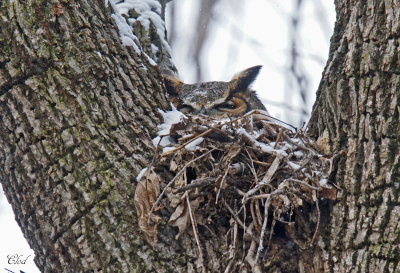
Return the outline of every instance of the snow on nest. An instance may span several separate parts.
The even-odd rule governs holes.
[[[135,200],[141,229],[147,234],[149,242],[154,245],[157,241],[157,227],[160,221],[153,221],[151,217],[158,217],[155,211],[162,199],[174,212],[169,219],[168,224],[179,228],[178,238],[188,227],[189,223],[184,193],[190,200],[192,212],[201,219],[214,219],[216,214],[220,217],[243,219],[244,226],[261,225],[261,221],[247,215],[254,205],[264,207],[264,212],[273,213],[275,219],[295,214],[301,215],[304,211],[318,210],[318,200],[326,199],[335,200],[336,190],[329,179],[330,161],[328,157],[319,155],[311,141],[302,130],[294,131],[275,122],[271,122],[269,117],[256,111],[241,116],[222,120],[200,115],[184,115],[175,109],[167,112],[161,111],[165,122],[160,125],[158,135],[152,142],[163,152],[156,155],[148,172],[142,171],[135,195]],[[273,235],[273,224],[269,223],[264,228]],[[304,235],[302,229],[292,228],[300,237]],[[264,238],[259,229],[254,231],[259,238]],[[309,231],[318,225],[313,219]],[[292,227],[296,224],[293,219],[286,223]],[[162,189],[161,193],[153,189]],[[268,220],[268,213],[263,222]],[[217,233],[219,226],[213,232]],[[319,233],[317,228],[314,234]],[[232,208],[236,208],[234,213]]]
[[[180,122],[185,116],[182,112],[179,111],[171,104],[173,110],[171,111],[164,111],[160,109],[158,111],[162,114],[164,122],[162,124],[158,125],[158,135],[152,141],[154,146],[156,147],[159,145],[163,147],[164,147],[163,152],[165,152],[173,148],[167,146],[175,145],[176,143],[173,138],[169,137],[171,126]]]
[[[285,159],[286,164],[293,172],[301,171],[307,179],[319,180],[322,187],[330,187],[327,181],[327,175],[320,169],[321,167],[317,163],[312,166],[307,163],[310,157],[321,158],[325,158],[315,150],[311,140],[307,138],[304,132],[297,132],[287,124],[270,119],[264,111],[257,111],[253,114],[246,114],[247,118],[235,118],[215,119],[204,116],[186,116],[172,106],[174,110],[165,112],[159,109],[164,119],[164,123],[158,126],[159,131],[157,137],[153,139],[153,144],[157,147],[159,144],[163,149],[163,154],[169,154],[180,149],[184,148],[190,152],[194,152],[199,147],[205,148],[207,145],[207,139],[212,135],[209,131],[205,136],[199,136],[200,133],[214,128],[214,135],[217,130],[230,136],[233,145],[238,143],[244,147],[248,143],[262,154],[268,154]],[[254,125],[258,122],[262,122],[264,127]],[[307,172],[303,165],[305,162],[307,165]],[[285,137],[279,136],[281,130]]]
[[[199,137],[199,138],[193,141],[186,145],[185,144],[185,149],[189,150],[190,151],[195,151],[198,146],[204,139],[203,137]]]

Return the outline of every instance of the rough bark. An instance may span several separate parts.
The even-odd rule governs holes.
[[[43,272],[143,272],[146,266],[142,261],[147,249],[136,226],[136,217],[133,204],[136,174],[151,161],[154,150],[152,140],[162,119],[157,108],[167,109],[168,105],[163,94],[158,70],[149,64],[147,56],[136,54],[132,47],[122,46],[115,26],[110,16],[112,11],[104,6],[104,1],[1,1],[0,38],[0,180],[24,235],[35,252],[37,266]]]
[[[398,272],[400,257],[400,239],[399,235],[400,211],[399,195],[400,169],[400,156],[399,152],[400,138],[400,6],[399,1],[348,1],[336,0],[337,21],[331,43],[330,54],[317,95],[313,116],[310,124],[311,132],[322,150],[337,155],[341,152],[337,166],[335,181],[339,188],[337,200],[331,208],[329,220],[325,227],[325,232],[321,238],[320,245],[324,250],[324,255],[318,258],[324,263],[325,272]]]

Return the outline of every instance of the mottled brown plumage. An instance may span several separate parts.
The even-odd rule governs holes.
[[[164,82],[171,101],[179,111],[189,114],[202,114],[219,118],[230,116],[240,116],[254,109],[267,110],[257,96],[255,92],[249,88],[251,84],[257,76],[262,66],[254,66],[238,73],[228,82],[217,81],[191,84],[185,84],[178,79],[170,76],[164,76]]]

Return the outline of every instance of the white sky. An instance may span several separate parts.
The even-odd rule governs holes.
[[[264,101],[270,113],[274,116],[293,123],[297,122],[299,114],[281,107],[272,106],[268,101],[289,103],[297,107],[301,107],[299,103],[300,99],[296,93],[291,92],[291,87],[284,76],[287,71],[288,63],[289,39],[290,35],[287,21],[293,9],[293,0],[246,0],[246,6],[238,5],[238,0],[221,0],[215,14],[218,19],[216,29],[212,33],[204,51],[203,60],[207,66],[206,80],[228,80],[237,72],[248,67],[261,64],[263,68],[253,87]],[[335,17],[333,1],[309,0],[303,0],[302,20],[298,43],[302,55],[306,57],[302,62],[303,70],[310,78],[308,105],[304,107],[310,112],[325,63],[328,56],[329,40],[332,34]],[[2,193],[0,193],[0,272],[6,268],[15,272],[22,270],[27,273],[34,273],[39,272],[33,261],[33,252],[29,247],[24,238],[20,229],[16,223],[10,206]],[[191,64],[187,63],[187,48],[190,48],[191,24],[196,17],[197,13],[196,5],[199,1],[191,0],[174,0],[177,5],[182,7],[178,12],[179,21],[177,25],[180,34],[172,52],[174,61],[178,68],[182,79],[188,83],[193,82],[194,75]],[[8,265],[7,255],[13,254],[23,255],[24,259],[29,255],[25,265]]]
[[[332,34],[335,17],[335,13],[333,1],[305,0],[301,12],[300,32],[297,41],[302,59],[301,65],[302,72],[309,77],[308,101],[307,105],[302,105],[298,93],[292,87],[285,76],[288,74],[290,45],[290,31],[288,22],[293,9],[293,0],[246,0],[245,6],[241,0],[219,0],[212,21],[215,25],[204,49],[202,57],[203,63],[207,68],[204,77],[206,81],[219,80],[227,81],[237,72],[255,65],[264,65],[253,87],[258,93],[272,115],[298,126],[299,114],[282,107],[272,106],[268,101],[289,103],[295,108],[304,108],[310,114],[323,69],[327,60],[329,47],[329,40]],[[195,30],[190,26],[196,19],[198,7],[198,0],[174,0],[177,6],[182,6],[182,9],[177,10],[179,21],[176,25],[178,35],[172,50],[173,59],[179,71],[181,79],[187,83],[193,83],[195,77],[193,65],[188,59],[188,51],[193,47],[190,43]]]
[[[14,272],[19,273],[21,270],[27,273],[40,273],[33,261],[34,255],[33,250],[31,250],[14,218],[14,214],[13,213],[10,205],[7,200],[2,191],[2,187],[1,186],[0,201],[0,272],[7,272],[5,268]],[[21,255],[21,260],[26,260],[26,264],[9,264],[7,257],[14,254]]]

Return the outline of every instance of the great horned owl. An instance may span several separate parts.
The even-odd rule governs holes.
[[[164,81],[166,88],[172,102],[178,110],[186,114],[202,114],[214,117],[240,116],[254,109],[267,110],[257,96],[255,92],[249,88],[251,84],[257,76],[262,66],[254,66],[238,73],[228,82],[217,81],[192,84],[185,84],[178,79],[171,76],[165,76]]]

